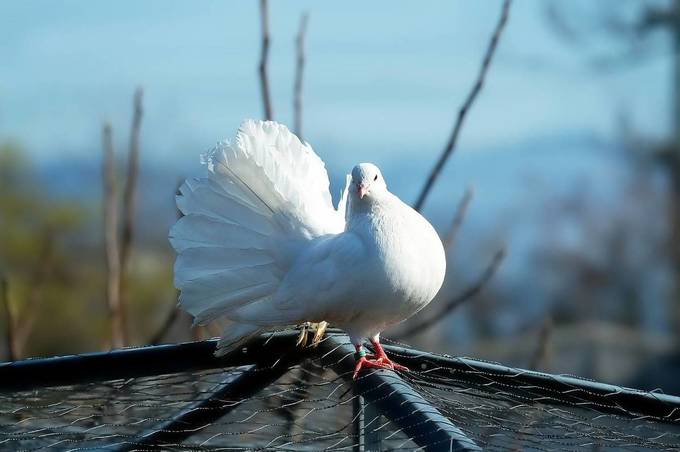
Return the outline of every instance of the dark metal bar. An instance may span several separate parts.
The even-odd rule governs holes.
[[[556,375],[509,367],[497,364],[466,358],[444,356],[398,346],[382,344],[387,353],[394,361],[420,372],[426,379],[428,374],[447,379],[458,378],[467,384],[474,383],[485,391],[522,392],[537,389],[542,391],[539,403],[566,404],[587,408],[592,407],[598,411],[639,416],[647,416],[665,422],[680,422],[680,397],[654,392],[648,392],[562,375]]]
[[[352,450],[355,452],[363,452],[365,449],[365,439],[363,434],[365,422],[364,415],[364,402],[362,398],[359,394],[356,388],[354,388],[354,395],[352,403],[353,405],[353,434],[356,439]]]
[[[371,403],[366,403],[357,386],[355,384],[354,391],[355,395],[353,401],[353,412],[354,418],[353,433],[357,440],[353,447],[354,452],[375,451],[379,451],[383,449],[382,444],[383,437],[389,432],[376,430],[376,427],[380,425],[381,412],[375,404]]]
[[[407,384],[395,372],[384,370],[363,372],[354,384],[367,404],[374,404],[387,417],[400,428],[417,444],[427,451],[449,450],[454,451],[477,451],[481,449],[456,426]],[[322,353],[322,362],[331,367],[340,375],[351,379],[354,366],[354,349],[346,335],[329,334],[319,347]]]
[[[292,350],[299,331],[290,330],[265,334],[252,340],[243,350],[238,350],[221,358],[213,357],[216,340],[126,349],[95,353],[0,363],[0,391],[5,392],[36,389],[42,387],[81,384],[91,382],[141,377],[224,367],[255,364],[263,356],[278,356]],[[542,402],[576,404],[585,408],[591,406],[600,411],[647,416],[666,422],[680,422],[680,397],[659,393],[642,391],[566,376],[549,374],[514,368],[467,358],[449,357],[392,345],[384,345],[387,352],[398,362],[420,372],[424,379],[429,375],[450,379],[456,378],[490,390],[525,391],[529,388],[545,388]],[[330,330],[328,336],[339,335],[339,330]]]
[[[389,432],[377,429],[381,424],[382,414],[378,406],[374,403],[367,403],[363,402],[363,415],[362,436],[364,444],[364,450],[369,452],[374,451],[380,451],[384,449],[382,442]]]
[[[173,373],[256,364],[266,357],[272,359],[296,351],[295,342],[298,332],[292,330],[264,334],[250,341],[247,346],[219,358],[213,356],[217,340],[114,350],[110,352],[92,353],[0,363],[0,392],[28,390],[43,387],[81,384],[93,382],[142,377]]]
[[[286,359],[279,361],[272,367],[254,366],[237,376],[231,375],[221,382],[221,387],[213,392],[206,398],[194,403],[167,421],[154,427],[136,438],[122,444],[118,450],[122,451],[137,450],[141,447],[145,450],[164,450],[172,446],[176,446],[182,441],[203,429],[235,409],[248,399],[274,382],[290,370],[290,367],[298,363],[303,355],[296,353],[291,356],[292,359]]]

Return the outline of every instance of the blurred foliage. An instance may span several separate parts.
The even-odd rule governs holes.
[[[70,200],[55,199],[41,182],[21,148],[15,143],[0,144],[0,261],[0,273],[8,280],[10,310],[15,332],[15,354],[20,357],[89,351],[106,348],[109,335],[108,314],[105,301],[105,269],[102,245],[84,239],[88,231],[101,230],[97,206],[86,206]],[[131,338],[136,343],[145,343],[163,321],[154,317],[163,316],[174,303],[175,296],[171,281],[172,269],[170,256],[157,256],[151,251],[133,250],[128,294]]]

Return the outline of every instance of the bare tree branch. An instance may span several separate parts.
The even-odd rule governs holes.
[[[127,173],[123,196],[122,230],[120,248],[120,290],[119,288],[121,330],[123,346],[128,344],[128,338],[126,308],[127,269],[133,242],[136,208],[136,193],[139,168],[140,139],[141,123],[143,112],[143,91],[140,86],[135,92],[133,100],[133,115],[130,132]]]
[[[27,301],[21,312],[14,320],[14,355],[15,359],[19,359],[24,356],[25,347],[32,332],[40,310],[40,306],[44,299],[44,295],[46,284],[52,272],[54,263],[54,244],[55,240],[52,228],[48,226],[44,230],[41,235],[41,243],[39,258],[39,264],[33,273],[30,287],[26,298]]]
[[[561,2],[554,0],[544,4],[546,18],[553,31],[566,43],[575,46],[584,58],[585,67],[590,70],[605,73],[627,69],[658,56],[661,52],[655,51],[653,40],[647,39],[650,32],[661,29],[672,30],[677,22],[679,11],[674,2],[671,6],[650,5],[643,7],[633,16],[626,13],[625,8],[612,8],[608,2],[590,2],[580,6],[572,2]],[[601,45],[593,45],[596,39],[609,41],[604,52]]]
[[[579,30],[575,29],[574,24],[570,22],[562,10],[560,2],[554,1],[543,2],[544,11],[547,22],[551,25],[553,30],[567,42],[577,44],[583,44],[583,33]]]
[[[122,347],[124,343],[122,328],[120,290],[120,260],[118,238],[117,184],[116,183],[115,160],[111,125],[107,123],[103,127],[102,131],[103,157],[103,222],[105,243],[107,278],[106,300],[109,311],[111,326],[111,346],[117,348]]]
[[[502,7],[502,11],[500,17],[490,41],[479,72],[476,80],[472,88],[459,111],[455,124],[449,139],[439,159],[432,170],[414,206],[415,210],[421,211],[425,201],[435,182],[446,162],[453,152],[461,129],[467,113],[483,86],[485,79],[502,32],[507,22],[509,11],[511,4],[511,0],[505,0]]]
[[[178,316],[179,310],[173,306],[163,323],[156,333],[149,342],[150,345],[156,345],[160,344],[163,339],[167,334],[172,327],[176,320]]]
[[[302,111],[303,107],[302,98],[303,76],[305,63],[305,39],[308,20],[308,14],[304,13],[301,18],[298,34],[296,38],[296,47],[297,53],[294,92],[294,131],[299,138],[303,141],[302,128]]]
[[[133,105],[133,115],[130,134],[127,172],[123,198],[123,212],[122,225],[121,248],[121,270],[125,271],[125,266],[128,260],[130,250],[133,238],[136,200],[136,189],[139,170],[139,154],[140,150],[139,141],[143,109],[142,105],[143,95],[143,90],[139,87],[134,94]]]
[[[14,320],[9,301],[9,287],[7,279],[4,277],[0,277],[0,303],[2,307],[5,320],[6,336],[7,358],[8,361],[14,361],[18,356],[16,352],[17,345],[15,340],[14,327]]]
[[[265,120],[272,120],[273,116],[268,77],[268,66],[267,68],[270,41],[268,17],[268,0],[260,0],[261,22],[261,37],[262,41],[261,52],[261,57],[259,65],[259,71],[262,97],[264,108]]]
[[[493,257],[492,260],[481,276],[478,281],[460,294],[452,299],[441,309],[435,314],[423,319],[415,324],[411,325],[404,331],[398,334],[391,336],[391,339],[400,340],[418,334],[444,319],[449,313],[467,301],[478,295],[485,287],[495,274],[506,254],[504,249],[500,249]]]
[[[466,215],[470,203],[474,194],[474,189],[471,187],[467,187],[457,207],[452,224],[443,242],[444,249],[447,251],[453,243]]]
[[[538,370],[538,369],[545,370],[549,363],[549,347],[551,340],[553,327],[552,316],[547,314],[539,331],[537,346],[531,359],[528,368]]]

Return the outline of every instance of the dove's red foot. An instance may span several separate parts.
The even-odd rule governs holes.
[[[375,349],[376,355],[370,355],[369,359],[365,354],[361,345],[356,345],[357,354],[358,358],[356,362],[353,379],[356,380],[362,368],[379,368],[403,371],[409,371],[409,369],[405,366],[395,363],[388,358],[378,340],[372,339],[371,341]]]
[[[379,359],[369,359],[365,356],[361,356],[356,362],[355,369],[353,375],[353,379],[356,380],[361,370],[367,368],[375,368],[394,369],[392,362],[388,363],[383,361]]]

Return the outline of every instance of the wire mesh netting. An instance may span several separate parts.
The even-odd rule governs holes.
[[[623,406],[612,399],[612,395],[621,393],[625,388],[613,388],[609,394],[597,394],[575,383],[567,390],[558,390],[551,386],[528,381],[535,373],[513,368],[511,374],[478,367],[471,367],[465,358],[449,358],[460,363],[455,368],[421,356],[421,372],[410,372],[403,377],[412,387],[485,450],[534,450],[539,451],[584,450],[680,450],[680,408],[670,407],[656,414],[643,414]],[[655,396],[641,391],[638,395]],[[582,383],[592,383],[583,379]]]
[[[170,416],[190,408],[195,402],[207,398],[242,374],[248,368],[240,367],[117,381],[45,389],[1,395],[0,448],[11,450],[38,450],[59,448],[69,450],[95,449],[116,444],[134,446],[143,435],[172,420]],[[302,450],[347,449],[358,443],[359,418],[355,419],[356,398],[351,384],[328,369],[323,369],[317,362],[312,361],[291,367],[289,372],[221,418],[206,425],[195,426],[178,424],[175,428],[179,430],[188,429],[194,433],[180,444],[163,444],[167,450],[278,448]],[[386,419],[375,419],[370,428],[384,439],[384,444],[391,449],[416,447]],[[226,406],[241,400],[218,400]]]
[[[680,446],[680,413],[670,404],[664,412],[642,414],[608,397],[574,386],[573,390],[556,390],[553,385],[527,381],[527,372],[519,370],[514,374],[494,371],[493,367],[473,366],[470,361],[408,350],[400,357],[413,369],[398,378],[383,370],[376,373],[390,378],[372,381],[369,371],[356,382],[351,381],[351,348],[323,344],[297,363],[287,365],[268,382],[260,377],[272,369],[252,366],[235,366],[195,371],[0,393],[0,450],[150,450],[149,438],[160,431],[171,434],[155,444],[165,450],[241,450],[264,449],[299,450],[412,450],[429,446],[429,450],[449,450],[450,444],[428,444],[407,434],[410,423],[419,422],[414,410],[403,404],[390,412],[385,411],[385,398],[393,397],[401,386],[391,384],[397,380],[426,400],[476,444],[486,450],[677,450]],[[243,381],[263,388],[246,395],[225,391]],[[370,395],[375,384],[397,388],[378,399]],[[429,410],[421,403],[417,411]],[[402,352],[392,350],[397,357]]]

